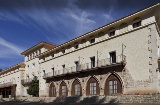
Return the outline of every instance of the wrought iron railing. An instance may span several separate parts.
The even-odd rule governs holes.
[[[88,70],[93,69],[99,67],[103,67],[119,63],[126,61],[126,57],[123,55],[124,56],[120,55],[118,56],[117,56],[114,58],[108,58],[95,61],[87,63],[81,64],[80,65],[71,67],[65,68],[58,70],[50,72],[44,74],[43,78],[46,78],[54,76],[61,75],[69,73],[71,73],[84,70]]]

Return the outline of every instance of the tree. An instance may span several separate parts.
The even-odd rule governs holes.
[[[31,95],[35,97],[39,96],[39,81],[36,76],[35,78],[34,76],[34,78],[29,86],[28,90],[27,88],[27,92],[30,96]]]

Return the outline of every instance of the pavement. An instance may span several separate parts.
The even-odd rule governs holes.
[[[4,102],[0,102],[0,105],[160,105],[160,104],[153,104],[149,103],[151,104],[147,103],[149,104],[143,103],[122,103],[124,104],[120,103],[111,103],[101,104],[97,104],[95,103],[96,104],[91,103],[93,104],[90,104],[86,103],[88,104],[84,103],[69,103],[71,104],[65,103],[52,103],[54,102],[49,103],[39,102],[34,102],[20,101],[2,101]]]

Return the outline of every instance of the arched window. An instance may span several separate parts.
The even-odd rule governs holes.
[[[59,96],[68,96],[68,91],[66,83],[64,82],[65,81],[61,82],[60,86],[59,90],[60,88],[59,92]]]
[[[56,97],[56,88],[54,84],[55,83],[51,83],[49,89],[49,97]]]
[[[133,28],[137,28],[137,27],[141,26],[141,20],[138,16],[137,18],[133,19],[133,25],[132,23]]]
[[[105,95],[111,95],[115,94],[122,93],[122,85],[120,81],[117,76],[116,76],[112,74],[113,75],[110,75],[106,81],[105,86]]]
[[[72,96],[78,96],[82,95],[82,90],[80,82],[79,82],[76,78],[72,84],[72,88],[71,92]]]
[[[100,90],[98,82],[94,77],[92,77],[88,80],[86,88],[86,95],[99,95],[100,94]]]

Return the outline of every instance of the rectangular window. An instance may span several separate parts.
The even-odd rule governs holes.
[[[112,95],[113,93],[113,86],[112,81],[109,81],[109,94]]]
[[[54,58],[54,53],[50,54],[52,55],[52,58]]]
[[[34,68],[35,67],[35,63],[32,63],[32,68]]]
[[[96,83],[90,83],[90,95],[96,95]]]
[[[116,63],[116,52],[114,51],[109,53],[110,55],[110,63]]]
[[[75,86],[75,95],[79,96],[80,94],[80,86],[81,85],[77,84]]]
[[[95,38],[92,38],[90,41],[90,43],[94,43],[95,42]]]
[[[141,21],[140,21],[133,23],[133,28],[135,28],[141,26]]]
[[[66,65],[62,65],[63,74],[66,73],[65,66]]]
[[[117,92],[117,81],[115,79],[114,84],[114,92],[112,93],[116,94]]]
[[[64,48],[62,51],[63,55],[65,52]]]
[[[66,86],[62,86],[62,96],[66,96]]]
[[[56,96],[56,88],[54,87],[52,87],[52,94],[55,98]]]
[[[54,77],[54,68],[52,68],[53,75]]]
[[[39,54],[41,54],[41,50],[39,50]]]
[[[114,36],[115,34],[115,29],[113,32],[112,30],[109,34],[109,36]]]
[[[117,87],[118,85],[116,80],[111,80],[113,81],[109,81],[109,93],[110,95],[115,94],[117,94],[118,90],[117,92]]]
[[[92,57],[90,58],[91,62],[91,68],[95,67],[95,57]]]
[[[79,45],[77,43],[75,46],[75,49],[78,49]]]
[[[78,71],[79,63],[78,61],[75,61],[75,70]]]

